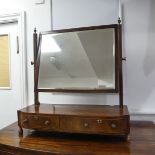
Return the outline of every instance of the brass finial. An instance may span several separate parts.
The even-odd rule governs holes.
[[[34,31],[35,34],[37,31],[35,26]]]
[[[119,16],[118,20],[118,24],[121,24],[121,18]]]

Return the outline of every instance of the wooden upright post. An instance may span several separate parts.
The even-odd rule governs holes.
[[[119,57],[119,102],[120,108],[123,108],[123,74],[122,59],[122,29],[121,20],[119,17],[118,22],[118,39],[119,47],[118,45]]]
[[[37,44],[38,46],[37,42],[38,43],[37,39],[39,39],[37,37],[36,28],[34,29],[33,38],[33,43],[34,57],[34,101],[35,105],[39,105],[40,103],[39,102],[39,98],[37,89],[38,81],[37,80],[38,78],[37,75],[38,77],[37,72],[37,59],[38,51]]]

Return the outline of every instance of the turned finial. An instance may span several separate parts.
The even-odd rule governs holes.
[[[118,20],[118,24],[121,24],[121,20],[119,16]]]
[[[35,34],[37,31],[35,26],[34,31]]]

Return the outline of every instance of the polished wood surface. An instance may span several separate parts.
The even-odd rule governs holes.
[[[130,138],[126,141],[122,141],[122,139],[118,137],[109,137],[93,135],[71,134],[63,134],[43,132],[37,132],[30,130],[24,130],[24,134],[22,138],[18,134],[18,129],[17,122],[5,128],[0,131],[0,155],[19,155],[17,154],[24,155],[50,155],[54,154],[65,155],[155,155],[155,125],[150,122],[131,122],[131,131]]]
[[[34,129],[40,131],[53,131],[71,133],[79,133],[92,134],[115,135],[119,135],[125,137],[123,138],[127,138],[130,131],[129,120],[129,116],[127,107],[125,105],[122,109],[117,105],[118,106],[100,105],[69,105],[65,104],[61,105],[43,104],[39,104],[41,105],[32,105],[20,110],[18,110],[18,116],[19,134],[23,135],[23,128],[30,129]]]
[[[38,105],[31,105],[24,108],[20,110],[21,112],[35,114],[42,114],[49,115],[47,114],[60,115],[66,115],[83,116],[96,116],[113,117],[118,117],[122,116],[127,115],[129,114],[127,106],[123,106],[123,109],[119,109],[121,108],[117,105],[112,106],[108,105],[84,105],[66,104],[42,104]]]

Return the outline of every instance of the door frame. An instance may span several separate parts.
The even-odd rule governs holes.
[[[20,81],[20,85],[21,97],[20,95],[21,101],[21,108],[22,108],[28,105],[27,102],[28,98],[27,97],[28,93],[27,92],[27,83],[26,62],[27,62],[26,59],[26,31],[25,26],[26,28],[25,16],[25,12],[23,11],[21,12],[14,13],[8,14],[4,14],[0,15],[0,24],[5,24],[13,22],[17,22],[17,24],[19,35],[19,55],[20,61],[19,59],[20,67],[20,78],[19,76]]]

